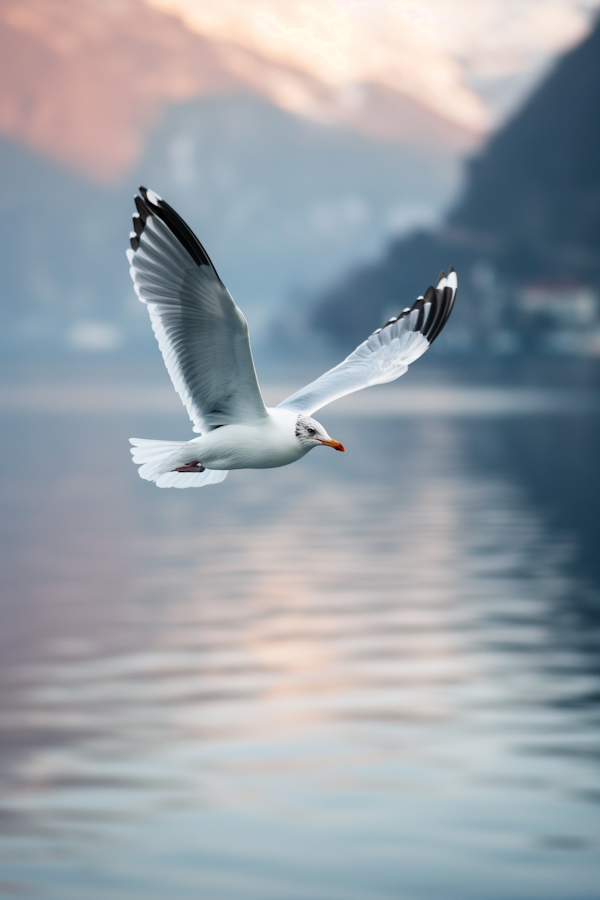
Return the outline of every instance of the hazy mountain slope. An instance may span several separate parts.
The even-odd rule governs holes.
[[[297,296],[314,291],[354,262],[374,256],[390,234],[414,227],[414,223],[438,221],[456,188],[460,157],[434,145],[430,152],[375,141],[348,131],[319,124],[287,114],[264,101],[252,97],[234,96],[220,100],[208,99],[170,109],[151,139],[138,171],[140,179],[150,182],[193,223],[232,292],[260,320],[289,305],[291,291]]]
[[[4,345],[65,343],[68,329],[77,320],[100,317],[104,320],[115,321],[123,318],[125,279],[123,249],[127,226],[128,198],[95,186],[17,144],[4,140],[0,142],[0,267],[2,278],[0,303],[3,325],[1,336]]]
[[[542,87],[525,106],[491,141],[483,153],[472,163],[464,195],[449,220],[450,227],[470,229],[489,238],[511,273],[516,275],[560,271],[579,276],[598,272],[600,259],[600,26],[586,40],[560,60]]]
[[[377,324],[389,309],[404,306],[436,276],[438,269],[452,263],[461,270],[461,304],[457,305],[455,321],[469,314],[469,302],[478,302],[477,263],[482,261],[508,285],[542,277],[554,277],[590,282],[600,279],[600,26],[585,41],[563,58],[521,111],[492,138],[485,150],[469,165],[465,189],[443,228],[414,235],[391,244],[381,262],[354,270],[322,298],[313,318],[317,326],[349,346]]]
[[[325,84],[319,70],[294,67],[290,60],[275,62],[242,37],[233,26],[229,35],[212,36],[187,27],[179,16],[158,9],[160,4],[138,0],[114,0],[102,3],[89,0],[0,0],[0,134],[18,139],[46,155],[97,180],[116,182],[139,160],[148,130],[155,124],[165,104],[233,91],[253,93],[289,110],[299,110],[318,119],[337,122],[346,129],[421,148],[440,139],[462,153],[478,139],[481,129],[466,125],[464,115],[451,120],[413,93],[365,77],[345,91]],[[442,61],[442,69],[448,77],[441,87],[450,90],[461,106],[479,104],[456,80],[456,72]],[[203,3],[205,15],[216,4]],[[430,78],[428,71],[422,74],[423,87]]]
[[[132,196],[140,183],[153,187],[182,212],[205,243],[222,276],[251,319],[256,334],[275,312],[293,303],[295,317],[301,315],[301,300],[350,265],[373,256],[391,233],[440,216],[455,188],[459,155],[434,147],[431,153],[376,141],[346,130],[319,125],[284,112],[259,99],[240,95],[200,100],[169,108],[148,139],[142,159],[128,178],[112,188],[92,183],[8,140],[0,141],[0,262],[4,279],[0,302],[5,324],[5,338],[11,342],[55,340],[64,345],[73,326],[88,321],[108,324],[128,342],[146,340],[149,332],[143,308],[136,303],[129,281],[124,256],[133,207]]]

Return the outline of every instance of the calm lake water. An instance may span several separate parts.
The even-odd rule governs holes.
[[[273,471],[232,473],[223,484],[199,490],[161,491],[139,479],[128,454],[127,437],[187,437],[184,419],[168,411],[137,413],[120,407],[117,390],[114,409],[2,412],[2,435],[0,896],[55,900],[507,900],[599,900],[600,891],[600,417],[584,403],[542,402],[520,409],[519,395],[485,415],[486,401],[450,404],[447,416],[434,403],[426,416],[376,405],[321,412],[320,419],[349,452],[315,451],[295,466]]]

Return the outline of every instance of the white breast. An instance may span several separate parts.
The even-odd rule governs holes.
[[[300,444],[295,434],[297,414],[288,410],[268,408],[268,418],[255,425],[227,425],[216,429],[191,442],[198,447],[198,457],[204,466],[211,469],[270,468],[287,465],[299,459],[309,451]]]

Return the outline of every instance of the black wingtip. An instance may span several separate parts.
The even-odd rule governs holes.
[[[142,227],[138,235],[140,237],[149,215],[152,215],[152,211],[144,199],[137,194],[134,199],[137,211]],[[134,229],[135,227],[135,220],[134,222]]]
[[[138,249],[143,231],[149,216],[154,216],[163,222],[186,250],[197,265],[208,265],[218,277],[215,269],[206,251],[196,236],[179,214],[155,192],[141,185],[138,193],[134,199],[138,215],[134,217],[134,230],[137,238],[132,240],[132,247],[134,251]]]
[[[134,231],[138,238],[139,238],[142,232],[144,227],[144,223],[140,217],[139,213],[133,214],[133,225]]]
[[[455,293],[451,287],[447,286],[442,289],[430,285],[423,295],[419,297],[411,307],[404,310],[397,317],[389,319],[382,328],[385,328],[404,318],[412,312],[418,309],[418,314],[414,330],[419,331],[426,337],[430,344],[435,340],[444,327],[453,308]],[[444,278],[448,277],[442,269],[437,283]],[[425,304],[430,304],[427,316],[425,316]],[[453,265],[449,270],[449,274],[455,271]],[[383,329],[378,329],[374,334],[378,333]]]
[[[439,298],[439,314],[436,319],[431,328],[428,337],[430,344],[437,338],[445,326],[453,309],[456,293],[448,284],[442,291],[435,291]],[[450,267],[449,273],[455,272],[454,267]]]

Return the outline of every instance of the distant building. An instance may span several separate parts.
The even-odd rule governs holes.
[[[550,352],[590,356],[600,355],[600,300],[597,290],[588,284],[563,281],[540,280],[523,285],[515,292],[514,299],[517,314],[524,329],[538,337],[540,349]]]
[[[561,324],[584,327],[598,321],[599,304],[597,292],[588,285],[573,283],[558,283],[546,281],[538,281],[522,286],[517,295],[517,299],[520,310],[525,313],[533,315],[540,314],[547,316]]]

